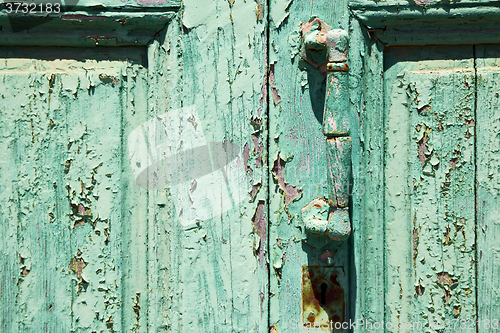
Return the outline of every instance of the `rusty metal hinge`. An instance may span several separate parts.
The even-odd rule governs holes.
[[[326,141],[328,173],[328,201],[317,199],[303,209],[303,216],[307,219],[305,225],[305,231],[310,234],[327,236],[330,240],[343,241],[349,237],[351,230],[349,207],[349,197],[351,173],[351,159],[352,141],[350,135],[348,76],[349,67],[347,63],[348,41],[348,35],[346,31],[341,29],[333,29],[318,18],[314,18],[308,22],[301,25],[302,35],[302,42],[301,55],[302,59],[321,72],[326,75],[326,92],[322,126]],[[312,214],[314,210],[323,212],[324,218],[318,218],[317,214]]]

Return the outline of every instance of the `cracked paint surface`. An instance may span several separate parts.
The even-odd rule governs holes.
[[[475,318],[476,309],[475,294],[478,283],[475,278],[475,237],[474,158],[479,151],[475,152],[475,138],[469,124],[474,123],[475,93],[474,64],[471,47],[460,50],[462,60],[438,60],[420,61],[417,68],[405,61],[404,54],[396,50],[388,56],[396,61],[387,72],[388,106],[387,130],[386,177],[386,268],[388,282],[386,301],[388,311],[386,319],[392,321],[405,321],[418,312],[418,321],[428,324],[423,331],[431,333],[430,323],[438,323],[437,327],[444,327],[444,319]],[[435,48],[430,47],[424,51],[433,57],[441,52]],[[402,239],[413,239],[409,243]],[[458,52],[452,49],[447,52]]]
[[[279,155],[274,162],[274,165],[272,169],[273,174],[276,181],[282,192],[284,197],[285,205],[290,204],[294,200],[300,197],[303,190],[299,189],[295,186],[293,186],[285,182],[284,177],[285,162]]]
[[[0,126],[6,135],[0,141],[1,150],[5,153],[0,166],[2,174],[2,195],[0,227],[5,239],[1,246],[0,261],[5,268],[1,274],[4,304],[10,309],[1,312],[1,332],[49,332],[116,331],[129,330],[135,321],[132,310],[122,310],[122,304],[136,292],[122,283],[123,273],[131,269],[130,262],[125,264],[130,248],[121,246],[130,241],[132,227],[128,225],[122,205],[127,203],[127,197],[120,188],[126,182],[121,178],[122,118],[132,114],[133,105],[121,102],[133,99],[140,82],[131,82],[133,76],[141,81],[145,73],[140,54],[124,49],[102,61],[91,60],[102,56],[99,51],[81,50],[78,55],[71,50],[59,50],[57,60],[50,60],[55,54],[49,49],[35,49],[41,59],[34,60],[18,56],[26,51],[20,48],[11,48],[1,53],[0,82],[7,88],[0,96],[2,106]],[[10,270],[15,263],[17,278],[11,279],[6,277]],[[141,103],[141,97],[135,96],[137,103]],[[134,274],[126,275],[133,280]]]

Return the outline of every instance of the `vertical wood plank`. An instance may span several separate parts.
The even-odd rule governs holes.
[[[10,169],[3,177],[11,190],[2,209],[8,212],[16,208],[16,217],[10,212],[11,219],[2,219],[2,228],[10,240],[9,247],[2,249],[2,260],[15,263],[14,271],[10,272],[5,289],[14,302],[8,312],[11,319],[3,321],[3,325],[20,332],[57,332],[98,330],[107,331],[122,331],[124,321],[122,315],[124,269],[122,247],[124,224],[122,216],[124,193],[121,188],[123,165],[122,119],[123,101],[127,92],[126,69],[132,62],[137,69],[142,68],[141,49],[104,50],[100,51],[60,49],[56,50],[38,49],[36,59],[26,58],[26,50],[13,48],[3,54],[2,82],[8,94],[3,94],[2,110],[5,133],[13,133],[2,138],[3,152]]]
[[[477,279],[478,304],[477,302],[478,318],[481,324],[478,331],[485,332],[498,328],[500,313],[498,306],[500,299],[499,287],[500,261],[498,254],[498,235],[500,231],[500,223],[499,219],[500,213],[499,197],[500,181],[500,103],[499,99],[500,49],[493,45],[482,46],[478,45],[476,49],[477,85],[477,122],[475,123],[477,136],[477,257],[478,262]]]
[[[21,60],[5,61],[1,71],[2,79],[2,131],[2,182],[7,190],[2,193],[2,234],[6,241],[2,243],[2,253],[7,275],[2,281],[2,289],[7,303],[3,318],[2,331],[35,331],[45,332],[49,327],[54,330],[61,330],[63,326],[71,327],[70,311],[72,302],[70,279],[64,279],[69,257],[66,245],[60,239],[69,239],[70,235],[69,229],[58,227],[59,216],[56,204],[58,196],[53,184],[61,176],[53,167],[53,160],[60,160],[61,141],[59,136],[62,128],[49,131],[49,118],[54,118],[54,107],[50,108],[46,95],[41,97],[37,90],[48,93],[49,78],[45,73],[35,74],[31,77],[31,88],[26,76],[19,72],[20,67],[25,63]],[[52,256],[52,252],[61,253],[57,262],[57,256]],[[60,87],[55,87],[56,94],[60,93]],[[61,238],[52,238],[54,234]],[[57,100],[52,103],[57,105]]]
[[[146,186],[139,186],[134,177],[132,165],[137,162],[135,158],[136,137],[132,133],[143,125],[148,119],[148,78],[147,71],[143,66],[134,65],[125,67],[122,74],[124,82],[122,98],[121,143],[121,173],[120,188],[122,192],[121,210],[123,215],[122,232],[122,264],[120,268],[122,275],[122,317],[124,330],[135,332],[148,332],[149,289],[148,284],[148,220],[147,216],[148,190]]]
[[[357,154],[353,154],[353,165],[359,166],[358,173],[354,173],[360,185],[358,200],[359,213],[358,218],[353,220],[353,238],[356,287],[356,305],[355,312],[352,317],[364,324],[356,327],[355,332],[374,331],[373,327],[367,324],[379,323],[383,320],[385,312],[385,303],[384,284],[385,280],[384,259],[384,226],[382,218],[385,214],[384,207],[384,134],[384,96],[383,85],[384,61],[383,47],[378,41],[369,37],[364,30],[364,34],[357,36],[352,57],[357,60],[351,65],[358,65],[357,75],[352,75],[360,81],[358,89],[352,89],[351,102],[356,110],[357,122],[358,140],[353,140],[354,146],[359,142]],[[357,24],[353,24],[353,33],[360,28]]]
[[[323,113],[326,93],[325,78],[317,69],[310,67],[300,59],[301,33],[299,24],[308,22],[313,15],[335,28],[348,29],[347,1],[309,1],[295,0],[293,1],[274,1],[270,2],[269,78],[270,138],[269,142],[270,186],[270,281],[271,291],[270,318],[271,332],[295,332],[304,327],[302,308],[302,278],[303,266],[336,266],[344,273],[344,278],[339,279],[346,295],[349,287],[348,280],[349,267],[348,262],[348,242],[332,242],[319,249],[313,249],[314,241],[308,242],[303,232],[307,218],[302,215],[302,210],[315,200],[322,200],[329,197],[327,172],[326,139],[322,131]],[[347,299],[341,299],[343,307]],[[347,318],[346,312],[342,320]]]
[[[172,172],[172,183],[163,191],[156,190],[149,194],[149,214],[156,227],[158,240],[169,238],[168,245],[158,241],[159,250],[169,255],[167,264],[159,263],[158,268],[168,272],[164,279],[171,283],[157,296],[158,303],[163,304],[157,316],[157,327],[172,332],[268,332],[268,250],[267,219],[267,112],[265,103],[266,35],[267,1],[229,1],[213,0],[202,4],[198,1],[185,1],[183,14],[160,39],[156,56],[158,85],[151,92],[150,112],[152,116],[160,115],[185,114],[191,118],[167,126],[166,130],[180,138],[171,144],[173,150],[182,155],[178,162],[178,170]],[[196,143],[198,149],[207,149],[208,155],[184,153]],[[198,134],[196,138],[184,136],[187,130]],[[204,173],[196,175],[193,165]],[[155,260],[163,261],[168,259],[159,255]]]
[[[386,298],[387,320],[393,323],[402,322],[420,323],[427,326],[423,330],[434,331],[434,327],[443,327],[454,319],[464,319],[468,326],[473,325],[476,317],[475,244],[475,204],[474,195],[475,160],[474,143],[475,78],[472,47],[457,48],[395,48],[386,52],[387,125],[385,246],[386,250],[387,294]],[[422,332],[421,326],[412,325],[413,332]]]

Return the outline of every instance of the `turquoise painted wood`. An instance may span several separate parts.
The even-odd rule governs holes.
[[[498,216],[499,174],[498,164],[499,154],[498,146],[500,135],[498,124],[500,116],[499,111],[498,89],[497,78],[499,74],[499,46],[476,46],[477,92],[477,116],[476,131],[478,152],[476,157],[477,169],[477,234],[478,262],[477,269],[478,319],[487,320],[496,319],[500,314],[497,306],[499,298],[498,289],[499,282],[498,275],[498,269],[497,242],[494,240],[498,231],[499,220]],[[483,324],[483,332],[487,329]]]
[[[329,215],[328,201],[337,202],[329,183],[328,145],[323,129],[325,102],[327,92],[326,74],[303,60],[301,50],[302,25],[315,16],[334,29],[349,29],[349,18],[346,1],[275,1],[270,3],[270,40],[272,47],[270,51],[270,90],[269,147],[270,185],[270,212],[273,217],[270,222],[270,292],[270,320],[271,332],[295,332],[316,325],[315,331],[330,331],[331,322],[347,320],[350,312],[349,291],[351,276],[349,241],[332,241],[327,237],[307,234],[308,224],[315,219],[326,221]],[[331,267],[334,278],[331,282],[329,273],[325,278],[331,288],[336,287],[336,310],[325,317],[314,311],[309,314],[309,306],[304,302],[315,303],[311,300],[304,300],[303,276],[304,268],[309,267]],[[356,128],[358,123],[348,111],[348,106],[344,101],[340,115]],[[320,301],[316,284],[316,302]],[[326,57],[320,61],[313,59],[320,64],[327,61]],[[357,128],[351,130],[351,135],[357,133]],[[354,174],[360,171],[354,166]]]
[[[33,25],[28,32],[18,33],[9,29],[9,18],[2,6],[1,64],[2,86],[1,123],[6,135],[2,136],[2,234],[6,240],[2,245],[2,301],[1,330],[7,332],[215,332],[268,331],[268,239],[267,130],[266,23],[263,19],[267,3],[238,2],[186,3],[183,11],[176,14],[180,3],[172,1],[129,1],[84,2],[43,25],[36,16],[27,21]],[[207,21],[207,13],[213,13],[214,21]]]
[[[499,318],[496,240],[498,232],[498,45],[499,11],[491,1],[463,1],[445,4],[438,1],[307,0],[201,1],[104,0],[79,2],[49,20],[33,14],[20,23],[7,14],[7,4],[0,4],[0,125],[3,134],[0,139],[0,235],[0,299],[0,331],[6,332],[294,332],[317,325],[314,331],[331,331],[332,325],[346,323],[335,332],[406,332],[467,331],[462,325],[480,332],[494,331]],[[344,29],[349,35],[348,72],[329,74],[304,60],[302,31],[315,15],[333,29]],[[308,232],[312,221],[327,221],[338,208],[352,232],[345,241]],[[324,109],[350,126],[339,134],[323,130],[332,124],[325,117]],[[347,184],[338,182],[346,173],[337,173],[339,165],[351,174]],[[332,292],[327,305],[321,290],[323,282]],[[330,138],[340,134],[351,139]]]
[[[124,147],[123,132],[132,124],[146,120],[145,115],[132,116],[135,109],[130,100],[136,101],[136,107],[146,107],[147,72],[142,63],[144,54],[130,49],[116,50],[111,59],[99,61],[91,60],[105,56],[109,58],[109,50],[88,50],[83,54],[68,50],[57,52],[50,49],[30,49],[38,54],[37,59],[26,58],[26,48],[2,49],[2,83],[1,124],[4,135],[2,141],[2,251],[2,299],[5,305],[2,315],[2,331],[7,332],[119,331],[143,325],[144,312],[135,312],[133,307],[147,309],[146,261],[144,256],[147,252],[144,239],[143,225],[130,222],[140,218],[142,213],[140,196],[134,188],[123,191],[134,180],[121,174],[126,162],[121,157]]]
[[[476,315],[475,212],[475,193],[474,178],[476,149],[474,130],[476,105],[475,96],[476,90],[473,51],[472,46],[444,47],[395,48],[386,52],[385,86],[386,90],[386,147],[385,188],[386,202],[385,222],[386,320],[394,323],[398,322],[439,323],[436,327],[443,327],[444,321],[458,318],[470,319],[467,325],[474,325]],[[413,331],[434,331],[427,328]],[[414,59],[429,59],[415,62]]]

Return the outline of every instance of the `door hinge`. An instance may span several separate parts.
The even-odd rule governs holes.
[[[324,107],[322,128],[326,143],[326,149],[328,189],[328,198],[324,203],[328,202],[328,214],[323,214],[324,218],[319,218],[311,215],[311,204],[307,205],[303,211],[306,233],[314,235],[325,235],[331,240],[343,241],[349,237],[351,231],[349,207],[349,198],[352,163],[351,159],[352,143],[350,131],[348,75],[348,33],[341,29],[333,29],[318,18],[313,18],[309,22],[301,24],[302,38],[301,55],[302,59],[326,76],[325,102]]]

